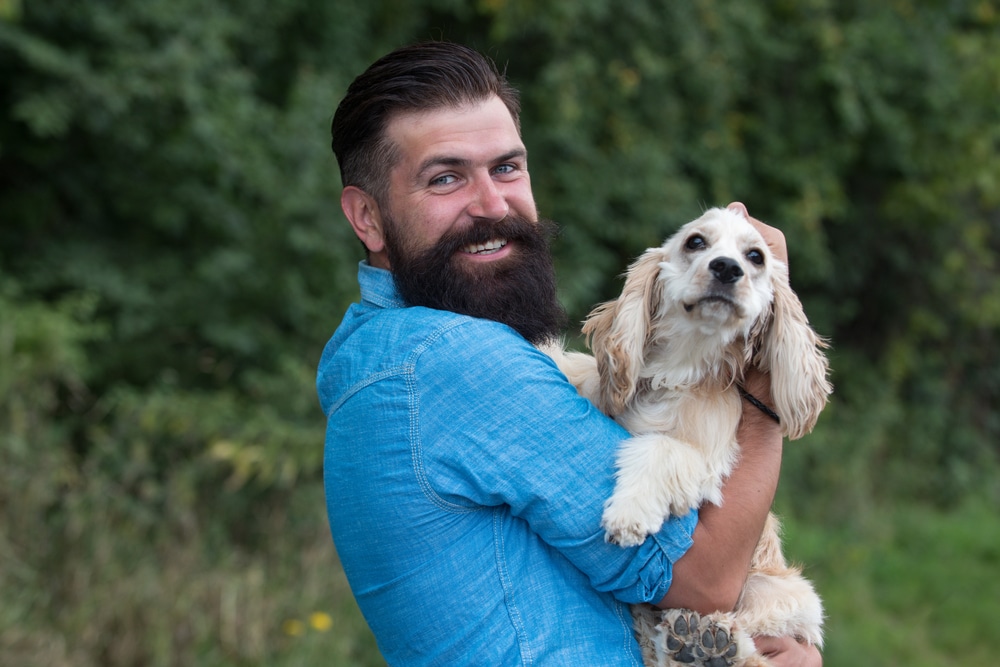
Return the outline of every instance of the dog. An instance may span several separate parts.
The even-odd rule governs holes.
[[[631,432],[617,453],[615,487],[601,517],[607,540],[623,546],[635,546],[660,529],[667,515],[681,516],[705,502],[722,505],[722,485],[740,457],[736,431],[743,409],[764,409],[779,419],[783,436],[796,440],[812,430],[832,391],[824,349],[828,343],[813,331],[789,282],[787,265],[774,256],[758,230],[747,220],[743,207],[711,208],[667,239],[661,247],[647,249],[627,270],[622,295],[593,309],[582,327],[593,355],[567,351],[558,343],[546,349],[580,393]],[[660,611],[649,605],[633,605],[635,626],[646,665],[687,665],[700,656],[704,664],[761,667],[771,664],[754,648],[753,635],[790,636],[822,647],[823,606],[811,583],[785,561],[781,548],[778,519],[771,513],[753,558],[750,573],[734,612],[713,614],[703,620],[689,610]],[[770,374],[773,410],[743,392],[741,383],[751,363]]]

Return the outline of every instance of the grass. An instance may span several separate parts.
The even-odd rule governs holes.
[[[77,507],[79,531],[63,526],[46,525],[37,535],[64,539],[60,552],[31,560],[20,557],[30,536],[16,533],[0,535],[0,665],[24,667],[114,667],[121,666],[286,667],[323,664],[333,667],[385,665],[354,602],[326,528],[321,485],[313,483],[297,490],[284,508],[246,517],[271,538],[253,551],[231,541],[224,544],[211,534],[220,530],[209,521],[198,531],[181,537],[165,529],[153,539],[116,519],[116,514],[103,504]]]
[[[827,641],[824,656],[825,667],[939,667],[959,665],[992,664],[1000,647],[995,618],[1000,617],[1000,580],[997,575],[1000,558],[1000,515],[987,503],[971,502],[947,512],[917,505],[895,506],[875,509],[862,523],[830,527],[786,520],[786,551],[792,559],[807,564],[806,574],[815,581],[827,607]]]

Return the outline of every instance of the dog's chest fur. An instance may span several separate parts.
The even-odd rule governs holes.
[[[678,442],[673,446],[689,446],[697,449],[707,465],[710,475],[705,487],[703,500],[719,504],[723,481],[732,472],[739,455],[739,448],[735,436],[743,405],[734,385],[717,380],[704,381],[698,385],[681,389],[659,388],[639,392],[625,411],[615,419],[632,434],[657,433],[669,435]]]

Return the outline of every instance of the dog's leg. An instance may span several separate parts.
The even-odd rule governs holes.
[[[797,568],[788,566],[782,553],[777,518],[772,514],[769,518],[755,553],[750,573],[736,608],[737,621],[755,635],[791,636],[821,647],[823,643],[822,627],[823,619],[823,609],[821,600],[812,585]]]
[[[668,515],[682,516],[699,505],[705,496],[709,474],[704,457],[690,445],[661,434],[648,434],[629,438],[621,444],[617,457],[616,482],[614,492],[605,504],[602,523],[608,541],[627,547],[641,544],[647,536],[659,531]]]
[[[780,574],[751,573],[745,586],[743,596],[736,612],[740,623],[756,635],[781,636],[790,636],[822,648],[823,642],[822,626],[823,614],[822,603],[812,584],[792,568]]]
[[[653,605],[642,603],[631,605],[631,612],[633,623],[633,630],[640,647],[643,663],[647,667],[658,667],[666,664],[666,650],[660,631],[656,628],[662,619],[663,611]]]

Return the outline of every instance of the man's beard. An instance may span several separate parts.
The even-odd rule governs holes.
[[[385,245],[397,289],[408,304],[450,311],[507,324],[534,345],[558,336],[566,325],[566,315],[558,300],[555,274],[548,241],[558,231],[555,223],[545,220],[534,222],[519,216],[509,216],[501,221],[492,222],[481,220],[467,228],[443,235],[436,244],[422,251],[412,251],[401,236],[398,223],[391,219],[384,220]],[[510,256],[491,262],[480,262],[462,256],[461,248],[494,240],[503,239],[514,245]]]

